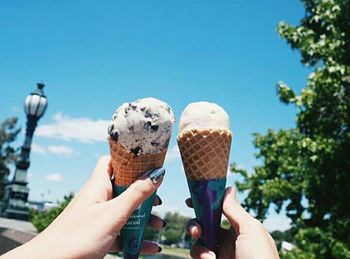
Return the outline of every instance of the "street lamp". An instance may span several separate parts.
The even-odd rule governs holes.
[[[47,107],[47,99],[43,91],[45,84],[41,82],[37,84],[37,89],[25,98],[24,107],[26,113],[27,119],[25,139],[19,158],[16,162],[16,170],[13,179],[5,186],[5,193],[2,210],[2,216],[10,218],[25,220],[29,220],[29,208],[27,202],[29,193],[29,189],[27,186],[27,171],[30,165],[30,152],[33,135],[38,121],[43,115]]]

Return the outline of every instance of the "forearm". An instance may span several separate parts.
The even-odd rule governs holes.
[[[47,253],[46,244],[39,245],[42,243],[38,240],[34,240],[38,237],[35,237],[35,238],[20,246],[8,252],[1,257],[5,259],[28,258],[48,258],[49,255],[43,253]]]
[[[69,257],[72,258],[72,255],[67,254],[69,247],[64,243],[64,239],[67,239],[68,237],[62,233],[58,232],[53,232],[47,229],[26,243],[4,254],[2,258],[6,259],[27,258],[35,258],[39,259],[43,258],[65,258]]]

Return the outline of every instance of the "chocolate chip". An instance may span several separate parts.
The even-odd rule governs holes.
[[[114,124],[112,124],[108,126],[108,133],[111,134],[114,129]]]
[[[157,131],[159,127],[159,125],[152,125],[151,128],[153,131]]]
[[[132,148],[131,147],[130,152],[135,154],[135,156],[136,156],[140,155],[143,151],[141,147],[134,147],[136,148]]]
[[[147,118],[152,117],[152,115],[148,109],[144,112],[146,113],[143,115]]]
[[[150,130],[150,128],[152,125],[150,121],[146,122],[144,125],[144,129],[148,131]]]
[[[155,141],[152,141],[151,144],[152,146],[157,147],[161,144],[160,143]]]
[[[130,107],[134,110],[138,109],[137,108],[137,105],[133,103],[129,103],[129,107]]]
[[[109,133],[111,137],[114,141],[118,141],[119,135],[117,131],[113,132],[113,131]]]

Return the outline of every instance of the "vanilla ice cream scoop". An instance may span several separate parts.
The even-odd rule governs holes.
[[[195,102],[189,104],[184,110],[181,116],[179,126],[179,133],[189,130],[194,129],[211,129],[216,128],[221,129],[225,129],[229,130],[230,128],[229,116],[228,115],[223,108],[218,105],[214,103],[206,102]]]
[[[108,129],[108,133],[112,139],[120,144],[127,150],[137,155],[146,154],[154,154],[162,152],[163,150],[167,148],[171,134],[172,126],[175,121],[175,118],[171,108],[164,102],[154,98],[143,98],[129,103],[125,103],[118,108],[113,115],[111,124]]]

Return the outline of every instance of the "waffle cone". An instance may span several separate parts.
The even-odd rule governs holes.
[[[197,180],[220,179],[226,177],[227,173],[229,155],[232,136],[231,132],[229,130],[221,129],[194,129],[183,132],[179,135],[177,139],[186,175],[187,179],[192,180]]]
[[[146,172],[154,168],[162,167],[163,165],[167,149],[164,149],[161,153],[153,154],[144,154],[137,156],[133,153],[127,151],[122,145],[115,141],[109,138],[108,140],[110,146],[111,164],[113,169],[114,179],[114,183],[121,186],[127,186],[131,185],[134,181]]]

